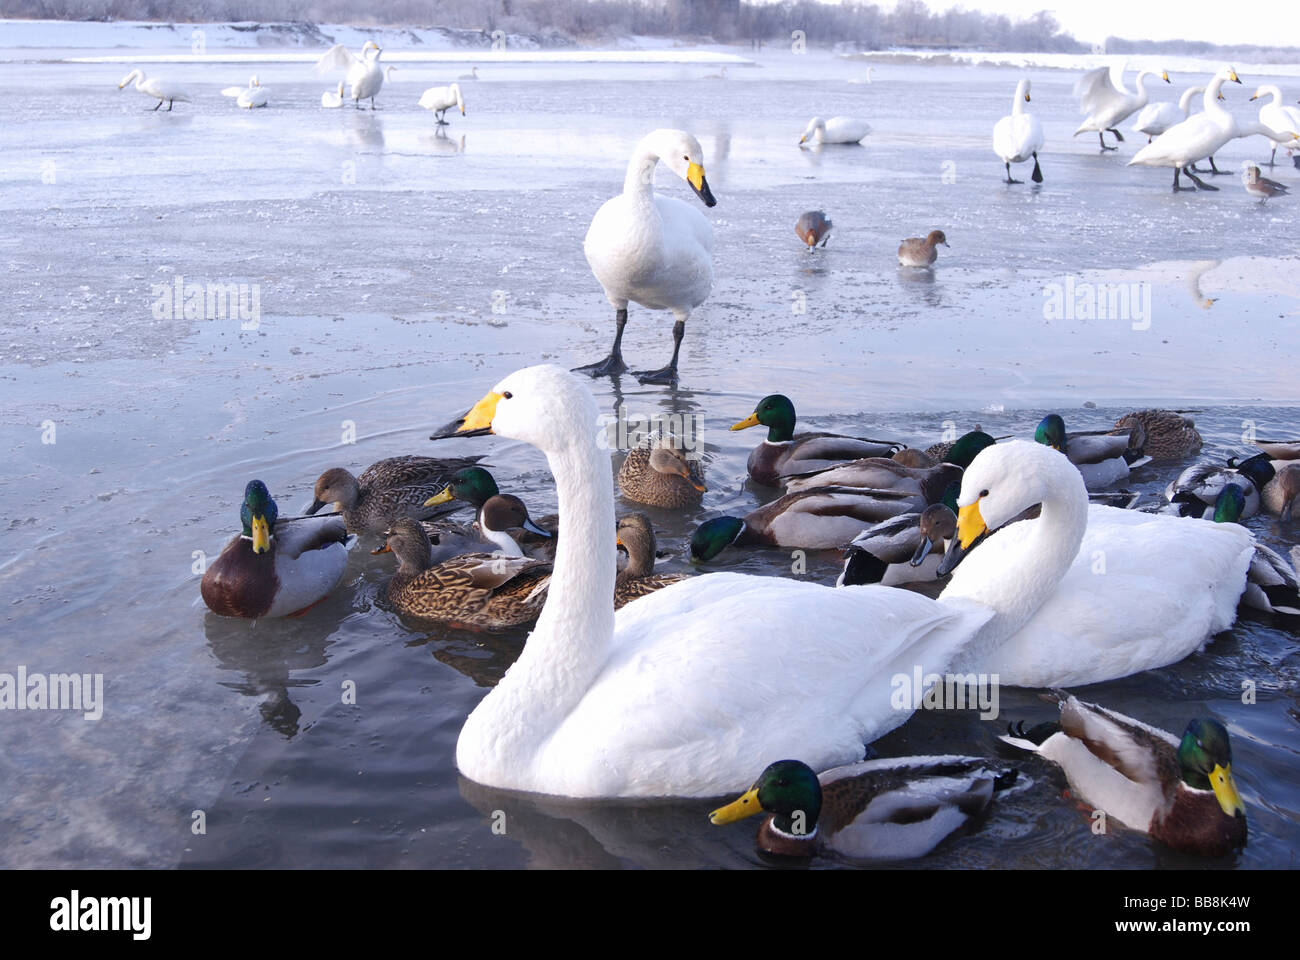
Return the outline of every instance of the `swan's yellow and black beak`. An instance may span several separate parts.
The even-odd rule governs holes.
[[[1228,79],[1233,82],[1240,84],[1242,82],[1239,78],[1235,72],[1235,69],[1229,68],[1229,74]]]
[[[712,207],[716,205],[716,201],[708,185],[702,165],[690,162],[686,179],[696,194],[707,207]]]
[[[1026,102],[1031,102],[1031,97],[1029,93],[1026,93],[1024,98]]]
[[[1210,784],[1222,810],[1230,816],[1245,816],[1245,807],[1231,774],[1230,765],[1226,766],[1215,765],[1209,777]]]
[[[743,420],[733,425],[729,429],[732,431],[736,431],[759,425],[760,421],[756,410]]]
[[[1161,78],[1162,76],[1163,81],[1167,83],[1171,83],[1171,81],[1167,71],[1162,71]]]
[[[479,436],[492,434],[492,422],[497,405],[504,396],[491,391],[463,416],[452,421],[437,430],[430,436],[431,440],[443,439],[455,436]]]
[[[253,516],[251,523],[252,541],[253,552],[257,554],[268,552],[270,547],[270,538],[269,527],[266,517],[261,514]]]
[[[736,800],[711,812],[709,816],[710,822],[715,825],[726,825],[762,812],[762,808],[758,798],[759,788],[757,784]]]
[[[981,542],[988,532],[987,526],[980,512],[978,500],[959,509],[958,514],[956,537],[949,545],[935,573],[939,577],[946,576],[959,564],[966,554]]]

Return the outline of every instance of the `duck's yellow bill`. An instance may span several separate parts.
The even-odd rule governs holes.
[[[437,494],[431,497],[424,502],[423,506],[428,507],[437,505],[451,501],[455,498],[450,485]]]
[[[469,412],[456,432],[463,433],[478,430],[491,431],[492,422],[497,405],[503,397],[498,393],[490,392],[481,399]]]
[[[261,515],[253,516],[251,525],[252,535],[252,548],[255,553],[264,553],[269,550],[270,542],[269,526],[265,517]]]
[[[731,431],[736,431],[748,428],[759,424],[758,414],[755,412],[750,414],[747,418],[729,427]]]
[[[709,817],[712,824],[717,825],[723,825],[735,822],[761,812],[762,809],[758,799],[758,789],[756,785],[736,800],[710,813]]]
[[[960,508],[958,513],[957,530],[958,539],[962,549],[967,549],[981,536],[987,532],[987,527],[979,509],[979,500]]]
[[[1209,778],[1212,788],[1219,803],[1224,812],[1230,816],[1245,815],[1245,808],[1230,771],[1230,765],[1226,767],[1216,765]]]

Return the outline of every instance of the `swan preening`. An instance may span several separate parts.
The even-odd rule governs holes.
[[[545,453],[556,480],[561,528],[548,600],[518,660],[466,719],[457,746],[457,766],[467,778],[493,787],[578,797],[711,796],[742,788],[771,757],[796,756],[821,769],[861,759],[863,744],[904,722],[910,712],[892,703],[893,677],[915,670],[999,673],[1002,683],[1029,686],[1100,682],[1179,661],[1233,623],[1253,553],[1253,537],[1242,527],[1089,505],[1082,478],[1068,458],[1041,444],[1019,441],[989,446],[974,459],[962,479],[953,578],[939,601],[876,584],[834,588],[805,581],[721,573],[688,578],[614,612],[613,488],[607,455],[598,444],[596,400],[577,377],[550,365],[526,368],[504,378],[466,414],[433,437],[496,435],[536,445]],[[1033,504],[1042,504],[1039,519],[1010,523]],[[971,553],[987,530],[1007,527]],[[1104,577],[1096,572],[1098,551],[1107,564]]]
[[[857,144],[871,132],[871,128],[865,121],[845,116],[836,116],[824,121],[821,117],[813,117],[809,122],[799,141],[800,145],[810,142],[829,144]]]
[[[337,91],[325,91],[321,96],[321,106],[324,108],[337,108],[341,107],[344,101],[344,82],[340,81],[337,86]]]
[[[345,82],[351,86],[350,98],[358,109],[361,100],[370,99],[371,109],[375,109],[374,99],[384,83],[385,76],[379,62],[383,50],[373,41],[367,41],[357,57],[340,44],[331,47],[319,60],[316,65],[317,73],[338,69],[346,70]]]
[[[1123,85],[1122,70],[1104,66],[1086,72],[1076,85],[1075,93],[1079,100],[1081,110],[1088,115],[1073,135],[1093,131],[1097,132],[1102,150],[1118,150],[1105,144],[1103,131],[1110,131],[1120,143],[1124,138],[1117,128],[1118,124],[1147,104],[1149,97],[1144,81],[1147,76],[1158,76],[1166,82],[1171,82],[1166,71],[1141,70],[1135,80],[1136,92],[1129,92]]]
[[[1041,183],[1043,179],[1037,155],[1044,145],[1043,129],[1037,118],[1025,111],[1024,104],[1030,101],[1030,79],[1020,79],[1013,101],[1012,113],[1000,119],[993,129],[993,144],[995,153],[1003,160],[1006,168],[1008,184],[1021,183],[1011,177],[1011,164],[1024,162],[1032,158],[1034,162],[1034,169],[1031,178],[1035,183]]]
[[[1257,121],[1239,121],[1218,102],[1223,84],[1227,82],[1241,83],[1234,69],[1227,67],[1218,72],[1207,85],[1203,97],[1204,112],[1191,116],[1175,125],[1143,148],[1129,161],[1129,165],[1168,166],[1174,169],[1174,191],[1197,189],[1217,191],[1217,187],[1204,183],[1189,169],[1192,163],[1211,156],[1230,140],[1261,133],[1277,141],[1296,141],[1297,137],[1272,129]],[[1192,180],[1196,187],[1180,187],[1180,171]]]
[[[250,78],[247,88],[235,87],[224,88],[221,92],[223,96],[235,98],[237,107],[248,109],[267,107],[269,100],[269,89],[261,86],[256,74]]]
[[[657,129],[638,142],[627,168],[623,191],[600,206],[584,239],[584,253],[616,314],[616,335],[607,359],[577,369],[593,376],[613,375],[627,371],[620,349],[630,301],[654,310],[669,310],[675,318],[673,330],[674,346],[671,362],[662,369],[636,373],[642,383],[671,383],[677,380],[677,364],[686,321],[692,310],[708,297],[713,281],[713,229],[707,218],[694,206],[676,198],[654,192],[655,171],[660,162],[685,181],[708,208],[717,204],[705,177],[703,151],[697,139],[683,130]]]
[[[156,77],[148,78],[143,70],[136,68],[119,82],[119,91],[134,81],[134,89],[151,98],[157,99],[158,103],[153,109],[158,110],[165,101],[168,105],[168,112],[172,110],[175,101],[190,102],[191,98],[182,88]]]
[[[437,117],[437,125],[441,126],[446,125],[445,112],[454,107],[459,108],[461,115],[466,116],[465,106],[459,83],[453,83],[449,85],[430,88],[424,91],[419,100],[419,106],[435,113]]]

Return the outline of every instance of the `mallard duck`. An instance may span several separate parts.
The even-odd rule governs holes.
[[[1255,440],[1255,446],[1275,460],[1300,460],[1300,440],[1285,441],[1281,440]]]
[[[698,505],[707,489],[703,481],[699,460],[687,457],[675,439],[663,436],[649,438],[643,443],[629,450],[618,473],[618,485],[624,497],[635,502],[668,509],[681,509]]]
[[[651,522],[645,514],[637,513],[620,518],[617,525],[616,544],[627,551],[628,563],[616,576],[614,602],[616,611],[630,602],[671,584],[686,579],[685,575],[676,573],[665,573],[655,574],[653,570],[656,554],[656,540]]]
[[[684,131],[664,129],[651,132],[639,142],[626,169],[623,191],[603,204],[594,217],[584,240],[584,253],[595,276],[616,311],[616,335],[607,359],[578,369],[593,376],[617,375],[627,369],[620,350],[629,301],[654,310],[669,310],[675,318],[673,330],[674,348],[670,363],[662,369],[636,374],[643,383],[676,383],[678,358],[687,318],[709,295],[713,282],[713,229],[707,218],[694,206],[654,190],[654,172],[661,160],[668,169],[687,182],[703,204],[710,208],[717,204],[705,177],[702,147],[694,136]]]
[[[248,482],[240,512],[242,530],[207,568],[201,582],[201,594],[207,607],[221,616],[253,618],[286,616],[301,612],[323,599],[342,577],[348,560],[347,531],[341,519],[325,517],[314,520],[278,521],[278,507],[261,480]]]
[[[1181,740],[1167,732],[1058,690],[1052,696],[1059,704],[1061,719],[1025,730],[1022,723],[1000,739],[1019,748],[1034,751],[1063,769],[1075,796],[1131,828],[1147,834],[1177,851],[1208,856],[1221,857],[1245,843],[1247,832],[1245,808],[1232,776],[1230,739],[1224,724],[1213,718],[1191,719]]]
[[[1295,570],[1280,554],[1256,540],[1247,579],[1246,589],[1241,598],[1243,604],[1270,613],[1300,616],[1300,583]],[[1246,500],[1242,484],[1228,483],[1223,488],[1210,515],[1204,517],[1219,523],[1239,523]]]
[[[976,454],[986,446],[1010,438],[1006,436],[995,438],[984,432],[977,425],[974,430],[968,432],[952,441],[942,441],[927,448],[924,454],[934,463],[951,462],[963,467],[967,466]]]
[[[473,464],[480,458],[441,459],[419,456],[400,456],[377,461],[356,478],[344,468],[333,468],[320,475],[314,487],[314,501],[306,512],[311,516],[332,502],[336,512],[341,514],[350,533],[380,533],[401,517],[426,518],[437,512],[423,506],[429,497],[443,488],[456,471]]]
[[[691,539],[691,555],[700,562],[712,559],[728,546],[772,546],[811,549],[839,549],[871,526],[898,515],[923,510],[927,505],[923,497],[915,493],[845,487],[823,486],[787,494],[756,509],[744,517],[722,516],[708,520],[697,528]]]
[[[845,462],[872,457],[889,457],[903,447],[901,443],[854,438],[825,433],[806,433],[794,435],[796,416],[793,404],[787,396],[777,394],[764,397],[747,418],[731,426],[729,430],[736,431],[759,425],[768,427],[768,438],[750,453],[747,464],[749,476],[757,483],[777,488],[789,477],[818,472]]]
[[[1059,414],[1048,414],[1039,424],[1034,434],[1037,441],[1063,453],[1077,466],[1089,490],[1112,485],[1128,477],[1132,466],[1147,463],[1142,452],[1145,436],[1140,423],[1134,423],[1128,436],[1081,433],[1067,434],[1063,420]]]
[[[1023,441],[994,444],[979,453],[963,477],[955,548],[966,557],[938,602],[906,590],[870,585],[838,589],[806,580],[722,573],[690,577],[614,612],[614,498],[593,395],[578,377],[550,364],[518,370],[499,381],[472,409],[432,435],[436,438],[494,434],[540,447],[554,472],[563,527],[547,602],[518,660],[467,718],[456,747],[462,775],[486,786],[576,797],[717,796],[740,789],[774,757],[800,756],[817,770],[857,761],[865,744],[907,720],[891,701],[895,673],[922,670],[998,673],[1003,684],[1034,686],[1113,679],[1178,661],[1233,623],[1252,551],[1250,533],[1234,525],[1204,523],[1089,505],[1081,476],[1069,459],[1042,445]],[[967,554],[982,532],[1002,526],[1033,504],[1043,504],[1037,522],[1013,524]],[[1097,550],[1105,551],[1106,575],[1096,575]]]
[[[759,853],[777,857],[809,858],[830,852],[853,860],[907,860],[925,856],[946,838],[986,810],[995,792],[1011,786],[1017,779],[1018,771],[981,758],[954,756],[921,756],[864,761],[835,768],[818,775],[804,762],[786,759],[769,765],[744,795],[709,814],[711,823],[723,826],[762,812],[768,814],[760,826],[755,841]]]
[[[907,513],[870,527],[852,541],[845,550],[843,570],[836,582],[837,587],[878,582],[892,587],[915,583],[929,583],[941,586],[937,572],[947,542],[956,535],[956,514],[947,502],[931,505],[919,513]],[[954,483],[952,501],[954,505],[959,486]]]
[[[898,250],[898,258],[900,265],[911,267],[927,267],[935,263],[937,259],[937,246],[941,244],[946,247],[950,246],[943,231],[939,230],[933,230],[924,238],[913,237],[903,240]]]
[[[891,459],[904,466],[916,469],[927,469],[936,465],[936,461],[930,457],[927,453],[916,448],[905,448],[892,455]]]
[[[522,625],[537,618],[545,602],[551,565],[531,558],[488,553],[463,554],[435,566],[429,566],[431,547],[427,534],[419,522],[408,517],[395,522],[386,534],[385,544],[374,553],[392,552],[397,556],[399,568],[385,589],[387,600],[399,613],[416,618],[494,629]]]
[[[819,244],[824,247],[829,238],[829,234],[833,225],[822,210],[805,212],[799,218],[795,226],[796,235],[804,242],[810,252]]]
[[[939,502],[950,485],[961,480],[962,470],[960,466],[946,462],[927,468],[910,468],[891,458],[879,457],[849,462],[812,475],[790,479],[786,485],[787,493],[794,493],[825,487],[833,487],[892,492],[920,496],[925,504]]]
[[[1135,424],[1142,428],[1144,439],[1142,453],[1153,461],[1180,459],[1198,453],[1203,445],[1203,440],[1192,419],[1183,415],[1181,411],[1158,409],[1146,409],[1126,414],[1115,421],[1113,434],[1130,434]]]
[[[1212,519],[1216,506],[1225,487],[1231,483],[1239,486],[1244,498],[1238,520],[1248,519],[1258,513],[1261,505],[1261,491],[1275,475],[1267,458],[1253,457],[1232,467],[1208,462],[1195,464],[1183,470],[1178,477],[1167,485],[1164,496],[1171,506],[1166,512],[1176,512],[1180,515]]]
[[[1229,458],[1228,465],[1248,478],[1259,492],[1259,505],[1269,512],[1279,516],[1285,523],[1290,521],[1296,501],[1300,498],[1300,462],[1273,458],[1267,453],[1262,453],[1238,462],[1236,458]]]
[[[505,536],[525,555],[550,561],[554,558],[557,541],[558,517],[552,514],[533,521],[521,499],[511,496],[494,510],[493,516],[484,519],[484,508],[495,497],[501,496],[497,483],[491,473],[478,465],[457,470],[442,491],[425,501],[425,507],[435,507],[453,501],[469,503],[475,508],[477,524],[483,544],[496,544],[499,549],[510,549],[502,546],[505,540],[488,536],[489,530]],[[431,528],[426,523],[426,533]],[[508,503],[508,510],[502,509]]]

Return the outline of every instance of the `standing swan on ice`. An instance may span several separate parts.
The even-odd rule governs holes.
[[[1264,96],[1272,96],[1271,102],[1259,108],[1259,123],[1284,133],[1300,133],[1300,109],[1282,103],[1282,95],[1279,87],[1275,85],[1263,85],[1258,88],[1250,99],[1253,101]],[[1275,140],[1269,161],[1267,165],[1271,167],[1275,165],[1276,152],[1279,142]],[[1287,149],[1293,153],[1297,148],[1293,140]]]
[[[623,192],[605,202],[594,216],[584,242],[584,253],[608,300],[616,309],[616,336],[607,359],[576,369],[593,377],[618,374],[627,370],[620,349],[630,301],[654,310],[670,310],[676,319],[673,329],[674,348],[670,364],[659,370],[636,373],[642,383],[675,383],[679,351],[689,313],[709,296],[713,281],[713,232],[710,222],[691,204],[654,192],[654,174],[660,161],[686,182],[708,208],[717,204],[705,178],[702,149],[697,139],[683,130],[660,129],[649,134],[639,142],[627,167]]]
[[[158,103],[153,109],[158,110],[165,101],[168,105],[168,112],[172,110],[174,101],[191,102],[190,95],[175,85],[157,78],[147,78],[145,73],[136,67],[119,84],[119,91],[135,80],[134,89],[151,98],[157,99]]]
[[[1113,77],[1111,68],[1103,66],[1087,72],[1076,84],[1075,93],[1079,100],[1081,109],[1088,115],[1072,136],[1091,131],[1097,131],[1102,150],[1118,150],[1105,144],[1103,131],[1110,131],[1120,143],[1124,139],[1117,128],[1118,124],[1147,104],[1149,96],[1144,84],[1145,76],[1158,76],[1166,82],[1171,82],[1166,71],[1141,70],[1136,79],[1137,93],[1130,93],[1122,84],[1122,70],[1118,71],[1118,78]]]
[[[1034,161],[1034,169],[1031,178],[1035,183],[1042,183],[1043,179],[1037,155],[1044,145],[1044,135],[1039,119],[1024,111],[1024,103],[1030,102],[1030,80],[1026,78],[1019,81],[1013,101],[1012,114],[999,119],[993,130],[993,144],[995,153],[1003,160],[1006,167],[1008,184],[1023,183],[1012,178],[1009,165],[1026,161],[1032,157]]]
[[[347,71],[345,80],[351,87],[351,98],[358,109],[360,100],[370,99],[372,111],[375,107],[374,98],[382,87],[385,77],[379,62],[382,51],[374,41],[367,41],[361,51],[361,57],[353,56],[342,43],[331,47],[316,64],[317,73],[343,68]]]
[[[465,106],[459,83],[426,89],[419,99],[419,106],[436,113],[438,126],[444,126],[448,123],[445,119],[445,112],[452,107],[459,108],[461,115],[466,116]]]

